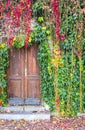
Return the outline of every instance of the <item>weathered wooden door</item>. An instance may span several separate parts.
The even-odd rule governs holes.
[[[9,104],[33,104],[37,105],[35,104],[40,104],[40,82],[39,71],[40,73],[37,59],[38,49],[38,48],[36,44],[33,45],[33,46],[27,49],[23,48],[22,49],[18,49],[14,48],[10,49],[10,65],[8,69],[8,90]]]

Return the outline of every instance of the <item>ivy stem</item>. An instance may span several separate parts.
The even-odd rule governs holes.
[[[79,63],[80,71],[80,111],[82,114],[82,60],[80,55],[79,59]]]
[[[55,92],[55,98],[56,106],[56,110],[54,111],[58,112],[56,114],[58,113],[59,115],[60,109],[60,103],[59,96],[58,92],[59,94],[58,83],[58,66],[55,68],[54,69],[55,73],[54,71],[55,75],[54,84],[55,82],[54,86]]]
[[[71,102],[72,104],[71,100],[71,96],[72,88],[72,84],[73,72],[73,49],[72,49],[71,62],[71,66],[70,79],[70,85],[68,91],[68,97],[67,108],[71,114]]]

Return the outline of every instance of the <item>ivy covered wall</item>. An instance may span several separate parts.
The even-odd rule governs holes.
[[[26,47],[31,47],[33,43],[39,44],[39,51],[38,58],[41,71],[40,75],[41,77],[41,89],[42,99],[49,105],[51,110],[54,110],[57,114],[57,112],[61,113],[61,116],[74,116],[78,114],[76,113],[82,112],[80,113],[84,112],[85,108],[85,92],[84,94],[85,88],[85,39],[84,20],[85,20],[84,16],[85,12],[84,5],[84,1],[82,0],[49,0],[43,1],[45,0],[25,0],[25,3],[21,0],[16,4],[16,1],[15,3],[8,0],[7,3],[5,1],[6,6],[3,6],[2,10],[1,11],[1,19],[3,19],[2,15],[4,10],[5,12],[7,8],[7,14],[5,19],[3,20],[7,20],[6,18],[13,20],[11,23],[6,21],[6,25],[10,23],[9,32],[6,31],[8,38],[7,36],[8,39],[6,43],[9,47],[12,46],[20,49],[21,48],[25,46]],[[34,19],[35,23],[36,23],[32,31],[31,26],[31,20]],[[8,8],[10,4],[12,8],[10,8],[11,13],[10,15]],[[29,15],[26,19],[26,15],[22,14],[26,12]],[[20,17],[24,19],[24,23],[20,21]],[[14,27],[15,27],[17,31],[15,36],[15,32]],[[11,31],[12,36],[10,35],[11,37],[8,36]],[[6,51],[7,55],[6,60],[8,56],[8,52]],[[0,59],[4,59],[2,56],[2,54]],[[21,25],[25,25],[21,28],[20,30]],[[6,74],[6,68],[4,68],[5,72]],[[26,10],[24,10],[24,7],[26,7]],[[4,85],[0,86],[4,88]],[[7,66],[8,64],[8,59],[7,62]],[[3,5],[3,1],[1,4]],[[7,78],[6,81],[7,83]]]

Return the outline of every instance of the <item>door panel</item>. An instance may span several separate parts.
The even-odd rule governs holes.
[[[27,49],[27,69],[28,67],[27,71],[27,75],[38,75],[40,71],[39,69],[38,62],[37,58],[38,50],[37,44],[34,44],[32,47]]]
[[[37,56],[38,52],[38,48],[36,44],[33,44],[35,45],[31,48],[28,48],[26,55],[27,53],[27,91],[26,89],[27,93],[26,98],[30,98],[28,97],[33,98],[40,98],[40,86],[39,88],[40,84],[39,72],[40,72],[38,64]]]
[[[33,46],[27,49],[23,48],[24,49],[18,49],[20,50],[13,48],[11,48],[10,53],[10,65],[8,71],[8,87],[9,85],[8,89],[9,103],[13,105],[14,104],[39,104],[40,102],[40,81],[39,72],[40,72],[37,59],[38,48],[36,44],[33,45]]]
[[[24,56],[24,50],[20,49],[22,50],[14,49],[16,48],[11,48],[10,53],[10,70],[11,74],[10,72],[11,76],[14,76],[21,77],[21,76],[23,73],[23,69],[24,65],[23,67],[24,63],[24,60],[23,62]]]
[[[14,97],[22,97],[21,94],[21,85],[22,85],[20,80],[15,80],[17,79],[14,80],[10,79],[10,88],[9,86],[10,91],[9,96],[13,98]]]
[[[8,69],[8,96],[13,98],[14,97],[24,98],[23,88],[24,82],[24,77],[23,72],[24,74],[24,68],[23,70],[24,66],[24,50],[20,50],[13,48],[11,48],[9,54],[10,52],[10,58],[9,56],[10,60],[10,65]]]
[[[32,77],[31,79],[31,77],[27,79],[27,86],[28,84],[27,89],[27,99],[28,97],[31,98],[40,98],[40,91],[39,87],[40,83],[40,79],[38,77],[36,80],[36,77]]]

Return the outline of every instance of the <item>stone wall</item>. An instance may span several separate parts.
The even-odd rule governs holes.
[[[4,22],[0,20],[0,43],[5,43],[7,40],[6,33],[3,31],[5,27]],[[35,20],[33,18],[31,21],[31,30],[35,29],[34,28],[37,24]],[[23,31],[24,33],[26,32],[24,31]]]
[[[2,43],[6,42],[7,38],[6,37],[6,33],[2,30],[4,30],[4,23],[0,18],[0,43]]]

